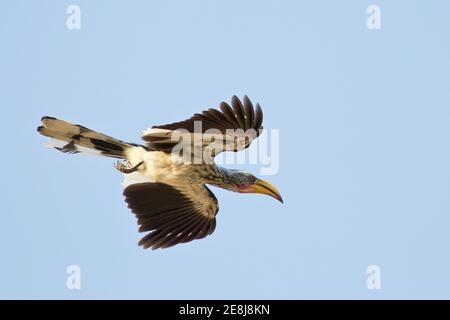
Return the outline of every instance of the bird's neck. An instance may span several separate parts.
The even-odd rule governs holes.
[[[227,189],[234,190],[234,179],[237,171],[228,169],[214,165],[209,168],[209,174],[207,178],[207,183],[223,188]]]

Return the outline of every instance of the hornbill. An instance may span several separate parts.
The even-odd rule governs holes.
[[[214,232],[216,225],[216,218],[219,208],[217,199],[206,185],[211,185],[241,193],[259,193],[271,196],[283,203],[282,197],[275,187],[247,172],[227,169],[217,166],[213,160],[215,155],[223,151],[238,151],[247,148],[253,140],[259,136],[262,130],[263,113],[258,103],[255,108],[246,95],[242,101],[234,95],[231,100],[231,106],[225,102],[220,103],[219,110],[210,108],[183,121],[165,125],[155,126],[143,132],[144,145],[125,142],[87,128],[48,116],[41,118],[42,124],[38,129],[38,133],[51,138],[49,146],[66,153],[88,152],[109,157],[120,159],[115,166],[124,176],[124,195],[129,208],[136,215],[140,232],[148,232],[138,243],[145,248],[164,248],[206,237]]]

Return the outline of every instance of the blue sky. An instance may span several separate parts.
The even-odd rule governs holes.
[[[449,1],[130,1],[9,1],[2,2],[0,13],[0,104],[2,112],[3,161],[0,217],[0,298],[30,298],[87,299],[108,298],[173,299],[262,298],[266,299],[351,298],[369,299],[392,298],[450,298],[450,175],[449,162],[450,78]],[[277,175],[265,177],[282,191],[285,205],[260,195],[240,195],[213,188],[221,204],[216,232],[209,238],[161,251],[147,251],[137,246],[139,235],[134,217],[123,202],[120,176],[110,159],[67,155],[43,148],[44,139],[35,132],[42,115],[50,115],[76,122],[126,140],[139,142],[141,131],[151,125],[175,122],[229,98],[234,94],[261,102],[265,115],[264,126],[280,130],[280,168]],[[66,7],[73,4],[81,7],[81,30],[66,29]],[[366,8],[373,3],[381,8],[381,30],[368,30]],[[66,269],[70,264],[81,267],[81,290],[68,290]],[[366,269],[370,264],[381,267],[381,290],[368,290]],[[246,168],[258,173],[258,165]]]

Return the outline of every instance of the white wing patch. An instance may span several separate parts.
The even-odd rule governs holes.
[[[161,137],[168,137],[170,140],[170,138],[172,131],[173,130],[148,128],[142,132],[142,136],[146,136]]]
[[[147,182],[154,182],[154,179],[141,173],[138,171],[128,174],[123,174],[124,178],[122,183],[122,187],[125,188],[133,184],[135,184]]]

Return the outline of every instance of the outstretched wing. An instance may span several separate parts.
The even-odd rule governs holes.
[[[139,224],[139,232],[150,232],[140,240],[139,244],[146,248],[150,248],[154,249],[171,247],[177,244],[191,241],[197,239],[201,239],[213,233],[216,225],[216,221],[215,217],[218,211],[218,201],[212,192],[204,185],[197,185],[186,187],[174,187],[166,184],[154,182],[132,184],[125,188],[124,193],[128,206],[136,216]]]
[[[189,144],[200,141],[199,145],[204,149],[207,145],[212,150],[211,155],[214,156],[223,151],[239,151],[246,148],[261,134],[262,130],[263,113],[261,107],[257,103],[255,109],[249,98],[245,95],[242,102],[234,95],[231,100],[231,106],[225,102],[220,103],[220,110],[211,108],[195,115],[188,119],[183,121],[165,125],[155,126],[144,131],[142,138],[151,149],[167,152],[172,152],[174,147],[181,141],[189,141]]]

